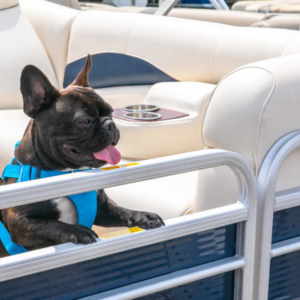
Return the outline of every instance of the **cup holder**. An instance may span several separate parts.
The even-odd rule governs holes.
[[[125,114],[124,113],[124,117],[131,119],[147,121],[159,119],[161,118],[161,115],[157,113],[149,112],[129,112]]]
[[[123,108],[125,111],[134,112],[148,112],[157,111],[159,108],[159,106],[150,104],[136,104],[134,105],[130,105],[126,106]]]

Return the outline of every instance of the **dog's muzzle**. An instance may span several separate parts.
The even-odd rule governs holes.
[[[111,119],[107,117],[102,117],[104,118],[100,118],[101,127],[105,130],[111,133],[112,137],[112,145],[116,145],[118,143],[120,136],[119,130],[118,129],[115,124]]]

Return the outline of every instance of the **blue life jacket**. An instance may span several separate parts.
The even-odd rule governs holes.
[[[30,165],[22,165],[19,161],[17,166],[12,164],[15,159],[13,159],[5,168],[2,174],[2,179],[9,178],[14,178],[18,179],[17,182],[21,182],[43,178],[68,174],[75,172],[79,172],[88,170],[92,169],[67,171],[63,171],[51,170],[49,171],[37,168]],[[97,191],[88,192],[67,196],[73,203],[76,208],[77,214],[78,225],[82,225],[91,228],[95,220],[96,215],[97,211]],[[19,254],[27,251],[24,247],[13,242],[10,235],[8,231],[0,220],[0,239],[4,246],[7,252],[11,255]],[[16,147],[17,147],[20,142],[16,142]]]

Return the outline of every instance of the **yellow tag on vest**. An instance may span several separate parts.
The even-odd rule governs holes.
[[[131,234],[144,231],[145,230],[138,227],[132,227],[134,228],[130,228],[114,232],[98,236],[100,237],[98,238],[104,239],[108,239],[120,236],[125,235]]]
[[[100,169],[104,171],[105,171],[117,169],[127,167],[138,165],[140,164],[135,162],[133,163],[132,163],[121,165],[113,166],[102,168]]]

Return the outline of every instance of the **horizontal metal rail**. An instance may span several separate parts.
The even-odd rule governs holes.
[[[292,238],[287,240],[272,244],[271,254],[271,258],[283,255],[300,250],[300,237],[295,237],[297,238]]]
[[[293,207],[298,206],[300,205],[300,188],[296,188],[296,189],[289,190],[281,192],[279,192],[275,194],[275,200],[274,211],[278,211]]]
[[[0,259],[0,282],[64,266],[129,250],[195,233],[212,229],[247,220],[248,212],[247,208],[242,203],[238,203],[229,206],[195,214],[166,221],[166,227],[158,228],[154,230],[150,230],[105,240],[98,239],[98,243],[87,245],[77,245],[70,243],[28,252],[20,255],[7,257]]]
[[[235,153],[221,150],[215,150],[204,150],[193,152],[186,154],[182,154],[144,161],[135,166],[105,171],[97,169],[89,171],[41,179],[37,180],[2,186],[0,190],[0,209],[48,200],[67,195],[77,194],[79,193],[106,188],[168,176],[208,168],[224,165],[228,165],[242,172],[250,190],[256,187],[251,182],[252,171],[243,158]]]
[[[100,240],[95,244],[85,246],[81,245],[67,244],[51,247],[29,252],[12,257],[0,259],[0,281],[3,281],[60,267],[127,250],[185,235],[231,224],[239,223],[239,228],[243,228],[244,236],[238,236],[237,245],[237,254],[243,255],[247,263],[243,271],[239,273],[237,284],[242,287],[237,293],[236,299],[241,299],[241,292],[244,299],[252,299],[252,292],[255,236],[256,200],[256,187],[253,171],[243,157],[235,153],[222,150],[214,150],[210,149],[144,161],[134,166],[106,171],[94,170],[4,186],[0,190],[0,208],[4,208],[38,202],[62,196],[111,187],[203,169],[225,165],[231,168],[236,177],[238,186],[238,203],[180,218],[174,221],[170,220],[166,222],[166,227],[156,229],[104,241]]]
[[[80,300],[117,300],[115,299],[129,300],[147,295],[153,293],[168,289],[202,279],[238,269],[245,267],[245,261],[243,257],[236,256],[217,261],[179,271],[140,282],[106,292],[83,298]]]

